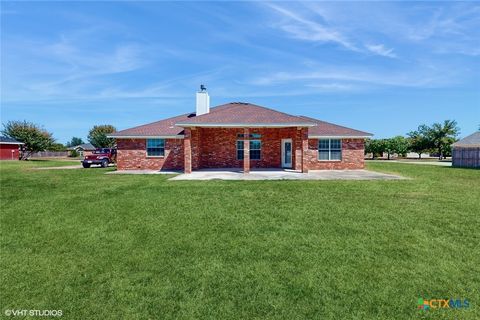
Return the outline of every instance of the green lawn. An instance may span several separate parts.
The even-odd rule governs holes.
[[[392,181],[169,181],[162,175],[104,175],[111,169],[67,170],[31,170],[46,165],[45,161],[0,163],[1,181],[1,213],[0,300],[2,317],[5,309],[62,309],[65,319],[427,319],[480,319],[480,170],[392,163],[369,163],[369,169],[400,174],[413,179]],[[461,298],[470,300],[470,308],[462,310],[449,309],[424,311],[416,309],[418,298]]]

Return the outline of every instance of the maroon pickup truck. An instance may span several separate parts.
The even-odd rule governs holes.
[[[81,161],[84,168],[90,168],[91,164],[100,165],[103,167],[107,167],[109,163],[115,163],[116,161],[116,156],[117,154],[116,149],[110,148],[98,148],[90,155],[88,155]]]

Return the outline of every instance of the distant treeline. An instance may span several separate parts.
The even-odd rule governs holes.
[[[387,152],[389,160],[392,154],[397,154],[404,157],[409,152],[413,152],[418,153],[420,159],[422,153],[436,153],[440,160],[451,155],[451,145],[455,142],[460,131],[457,126],[457,122],[453,120],[446,120],[442,123],[435,123],[430,126],[424,124],[419,126],[417,130],[409,132],[406,137],[402,136],[398,136],[387,139],[366,139],[365,153],[371,153],[373,158]]]
[[[56,152],[66,151],[68,147],[73,147],[84,143],[82,139],[74,136],[66,145],[59,143],[53,138],[53,134],[46,130],[43,126],[24,120],[22,121],[9,121],[3,125],[3,129],[1,130],[1,134],[8,137],[24,143],[21,148],[21,159],[23,160],[27,159],[32,155],[39,152],[49,151]],[[95,125],[90,130],[88,136],[88,141],[95,147],[100,148],[113,147],[115,143],[115,139],[106,137],[107,135],[116,131],[115,127],[111,125]]]

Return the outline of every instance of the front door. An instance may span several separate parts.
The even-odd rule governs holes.
[[[292,168],[292,139],[282,139],[281,149],[282,165],[283,168]]]

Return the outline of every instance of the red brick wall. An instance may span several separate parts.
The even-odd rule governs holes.
[[[0,160],[18,160],[19,158],[19,145],[13,144],[0,144]]]
[[[192,163],[192,170],[196,170],[200,168],[200,164],[201,160],[200,156],[201,154],[200,129],[194,128],[196,129],[191,129],[191,143]]]
[[[318,161],[318,139],[309,139],[309,147],[307,160],[309,169],[314,170],[331,169],[335,170],[354,169],[364,169],[364,139],[342,139],[342,161]]]
[[[117,139],[117,166],[118,170],[148,169],[150,170],[171,169],[182,170],[184,166],[184,154],[183,139],[165,139],[165,157],[147,157],[146,150],[146,139]]]
[[[244,128],[197,128],[191,131],[192,151],[192,169],[207,168],[243,168],[243,160],[236,160],[236,146],[237,134],[243,133]],[[166,139],[165,158],[146,158],[146,139],[117,139],[118,150],[117,165],[119,170],[142,169],[158,170],[163,169],[171,169],[184,170],[184,146],[183,139]],[[262,160],[251,160],[251,168],[281,168],[281,139],[291,138],[293,143],[292,150],[292,167],[298,170],[302,170],[302,162],[296,160],[302,156],[301,148],[302,138],[306,134],[306,129],[299,130],[295,128],[250,128],[248,132],[262,134]],[[364,169],[364,139],[342,139],[342,161],[318,161],[318,139],[308,139],[309,148],[307,152],[306,165],[310,170],[331,169]]]

